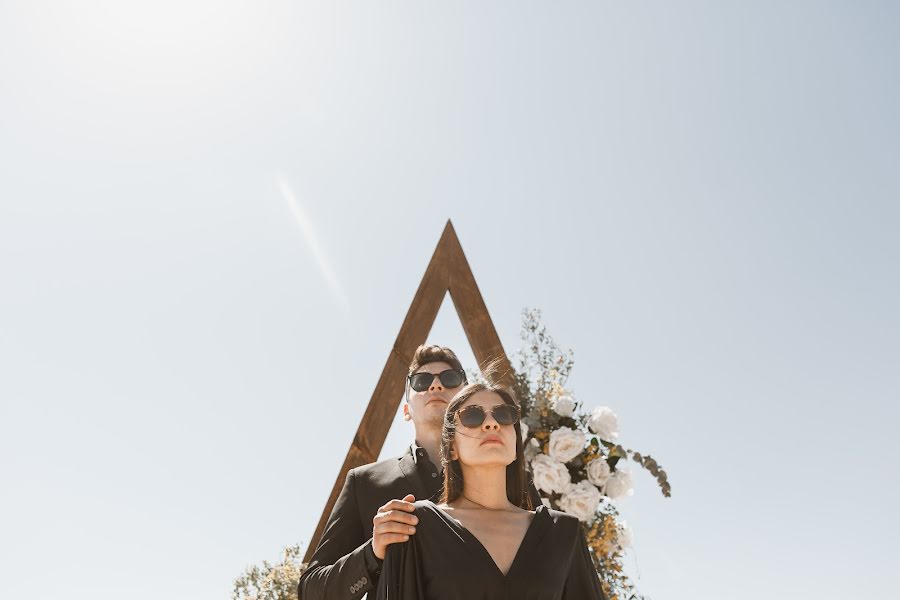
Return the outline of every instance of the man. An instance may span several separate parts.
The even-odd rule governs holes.
[[[402,456],[353,469],[348,474],[343,488],[335,503],[321,539],[299,584],[300,600],[356,600],[376,586],[387,545],[405,541],[414,534],[417,521],[412,504],[415,500],[430,499],[437,500],[441,491],[443,476],[440,469],[440,439],[444,416],[448,403],[466,382],[465,372],[455,353],[447,347],[423,345],[416,350],[409,370],[407,400],[403,407],[404,419],[413,423],[415,430],[415,440]]]

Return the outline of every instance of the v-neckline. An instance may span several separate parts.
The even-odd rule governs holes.
[[[505,575],[490,553],[477,536],[466,527],[457,519],[432,502],[435,509],[452,525],[460,530],[464,536],[467,536],[481,551],[491,564],[498,575],[505,580],[513,572],[526,545],[535,529],[535,525],[540,515],[544,513],[546,506],[540,505],[534,510],[534,516],[529,524],[527,529],[520,542],[509,568]]]

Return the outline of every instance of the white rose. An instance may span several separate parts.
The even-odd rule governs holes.
[[[576,406],[575,400],[571,396],[565,395],[557,398],[553,404],[553,410],[562,417],[572,417],[574,414]]]
[[[609,498],[613,500],[619,499],[625,496],[629,496],[633,495],[632,482],[632,477],[630,471],[618,470],[611,474],[606,483],[604,491]]]
[[[588,479],[593,485],[601,487],[605,485],[611,474],[610,468],[605,458],[601,456],[591,461],[587,467],[587,475]]]
[[[529,431],[529,428],[527,424],[523,422],[520,422],[521,434],[522,439],[523,441],[527,439]]]
[[[567,427],[562,427],[552,432],[549,439],[549,452],[550,456],[562,463],[568,462],[577,456],[581,454],[585,444],[585,437],[583,432],[578,430],[574,430]]]
[[[603,440],[607,441],[611,441],[618,437],[618,419],[616,414],[608,407],[598,407],[592,413],[588,420],[588,426],[590,430]]]
[[[569,472],[565,465],[544,454],[539,454],[531,461],[531,467],[535,485],[538,489],[548,493],[563,492],[571,485],[571,477]]]
[[[568,491],[564,493],[559,501],[560,509],[577,517],[582,521],[588,521],[595,515],[601,499],[600,491],[588,481],[582,481],[577,484],[570,487]]]
[[[625,521],[621,521],[617,527],[617,531],[616,542],[619,550],[621,551],[628,547],[631,547],[633,542],[633,531],[627,524]]]

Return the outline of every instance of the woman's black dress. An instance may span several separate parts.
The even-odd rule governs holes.
[[[377,593],[377,600],[497,600],[501,599],[542,600],[604,600],[599,580],[593,565],[579,521],[572,515],[539,506],[508,572],[504,577],[488,552],[471,532],[429,501],[417,501],[415,513],[419,520],[416,533],[409,541],[388,546]]]

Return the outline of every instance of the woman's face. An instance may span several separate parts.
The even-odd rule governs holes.
[[[470,406],[477,405],[485,410],[485,418],[482,424],[476,427],[465,427],[459,420],[458,412],[456,416],[456,429],[451,451],[451,458],[458,458],[461,464],[467,466],[507,466],[516,460],[516,436],[514,425],[499,425],[490,412],[493,407],[506,404],[500,395],[490,391],[479,391],[460,406],[460,412]]]

